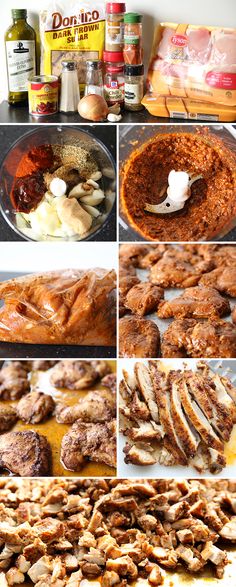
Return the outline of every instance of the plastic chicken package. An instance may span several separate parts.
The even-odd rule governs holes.
[[[203,118],[207,120],[213,120],[232,121],[236,120],[236,29],[192,25],[188,24],[162,23],[156,27],[147,79],[147,93],[143,101],[146,108],[153,114],[161,116],[169,116],[183,118]]]

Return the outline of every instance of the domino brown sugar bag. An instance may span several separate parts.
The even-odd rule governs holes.
[[[156,27],[148,75],[148,91],[156,95],[171,96],[177,98],[194,100],[234,108],[236,104],[236,29],[231,29],[207,26],[199,26],[187,24],[163,23]]]
[[[77,61],[78,67],[78,76],[81,89],[83,90],[85,81],[86,59],[101,59],[104,47],[105,31],[105,13],[104,2],[97,0],[89,0],[85,2],[82,0],[63,0],[59,2],[52,0],[45,11],[40,12],[41,65],[41,74],[60,76],[62,68],[61,64],[63,60],[73,60]]]

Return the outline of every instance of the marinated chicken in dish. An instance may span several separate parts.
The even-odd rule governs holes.
[[[116,338],[116,272],[98,268],[87,270],[70,269],[61,271],[46,272],[42,274],[29,275],[5,281],[0,284],[0,298],[5,301],[0,310],[0,340],[15,343],[40,344],[86,345],[91,346],[115,346]]]
[[[200,284],[208,287],[212,287],[232,297],[236,297],[236,264],[235,266],[225,267],[226,266],[219,267],[215,269],[209,273],[207,273],[201,277]]]
[[[10,432],[0,435],[0,468],[5,469],[11,473],[23,477],[29,477],[50,475],[51,471],[51,448],[46,438],[38,433],[31,430],[26,431]]]
[[[176,357],[211,358],[217,357],[226,358],[236,358],[236,326],[229,322],[226,322],[220,319],[212,319],[211,321],[199,322],[193,319],[184,318],[186,319],[177,319],[172,322],[163,335],[162,342],[162,356],[168,358]]]
[[[119,320],[119,352],[121,357],[158,357],[160,352],[160,335],[158,327],[151,321],[140,317],[126,316]]]
[[[28,377],[28,367],[27,362],[21,361],[13,361],[4,363],[0,371],[0,398],[6,400],[15,400],[21,398],[24,394],[28,392],[30,388],[30,383]]]
[[[120,383],[120,427],[127,440],[124,450],[125,456],[125,462],[143,466],[156,464],[165,465],[192,465],[200,473],[208,470],[212,473],[218,473],[226,466],[226,459],[224,453],[224,444],[229,441],[236,419],[236,390],[229,380],[212,371],[209,366],[202,362],[195,371],[188,369],[184,371],[167,370],[157,361],[150,360],[148,364],[140,363],[135,364],[133,373],[123,372],[123,378]]]
[[[228,300],[222,297],[218,291],[212,288],[201,286],[198,286],[187,288],[181,296],[170,300],[161,301],[158,307],[157,312],[159,318],[168,318],[172,317],[181,318],[190,318],[194,317],[198,318],[219,317],[230,314],[230,304]]]
[[[144,282],[133,286],[128,292],[126,296],[125,303],[125,307],[133,313],[139,316],[143,316],[157,310],[160,301],[164,296],[164,289],[148,282]]]
[[[58,388],[66,388],[74,390],[86,389],[92,386],[97,380],[108,372],[109,372],[109,368],[105,361],[94,361],[66,360],[57,362],[51,373],[50,380],[53,385]]]
[[[17,406],[17,413],[19,418],[27,423],[37,424],[42,421],[53,412],[55,404],[53,398],[49,395],[42,392],[32,391],[20,400]]]
[[[17,413],[14,407],[9,405],[5,406],[1,401],[0,403],[0,434],[9,430],[13,427],[17,420]]]
[[[86,396],[80,399],[78,403],[72,406],[66,406],[62,403],[57,404],[55,412],[56,419],[58,423],[66,423],[70,424],[75,422],[76,420],[80,419],[84,422],[106,422],[116,415],[116,405],[115,398],[110,392],[100,391],[92,391],[86,394]]]
[[[0,490],[1,511],[4,521],[0,526],[0,538],[2,550],[0,581],[3,587],[21,582],[27,585],[31,581],[38,587],[53,585],[57,587],[78,586],[82,581],[91,580],[101,583],[101,587],[121,587],[134,582],[157,586],[172,584],[172,573],[178,581],[178,574],[187,571],[185,582],[189,585],[197,580],[199,572],[203,571],[199,578],[200,582],[223,578],[225,568],[231,561],[231,556],[236,540],[236,517],[235,513],[236,481],[223,479],[216,482],[209,480],[138,479],[96,480],[50,480],[44,479],[32,480],[3,479]]]
[[[74,471],[80,471],[87,461],[89,460],[105,464],[112,467],[116,467],[116,420],[112,420],[107,423],[85,423],[81,420],[76,420],[76,421],[68,432],[63,437],[61,449],[61,460],[66,469]]]

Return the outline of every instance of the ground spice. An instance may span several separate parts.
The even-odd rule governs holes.
[[[53,166],[55,157],[51,145],[45,145],[47,144],[36,147],[33,147],[29,152],[24,154],[17,168],[16,177],[24,177],[33,173],[39,170],[45,170],[50,168]]]

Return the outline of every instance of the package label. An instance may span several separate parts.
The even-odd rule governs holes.
[[[9,85],[10,92],[20,92],[27,91],[28,87],[28,80],[31,75],[35,75],[36,71],[35,56],[35,42],[32,40],[23,40],[19,41],[6,41],[6,50]]]

